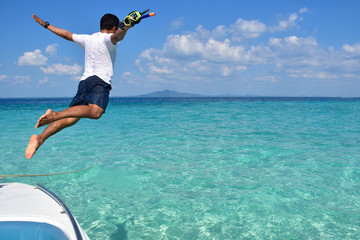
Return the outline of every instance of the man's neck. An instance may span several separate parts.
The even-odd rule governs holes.
[[[114,33],[114,31],[112,30],[108,30],[104,29],[99,32],[104,33]]]

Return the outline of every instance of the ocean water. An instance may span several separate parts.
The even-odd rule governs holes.
[[[105,114],[98,120],[83,119],[73,127],[66,129],[49,139],[29,161],[23,155],[31,134],[40,134],[43,129],[34,129],[37,119],[48,109],[61,110],[67,107],[71,99],[0,99],[0,174],[38,174],[71,171],[87,167],[105,158],[100,165],[82,172],[66,175],[48,177],[4,178],[0,182],[19,182],[31,184],[38,182],[56,193],[66,204],[91,239],[111,240],[140,239],[297,239],[360,239],[360,99],[324,98],[218,98],[162,99],[112,98]]]

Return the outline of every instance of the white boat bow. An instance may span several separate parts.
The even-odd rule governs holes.
[[[0,239],[12,240],[14,239],[35,240],[89,240],[88,236],[80,226],[67,207],[56,195],[44,187],[38,184],[34,186],[20,183],[0,183]]]

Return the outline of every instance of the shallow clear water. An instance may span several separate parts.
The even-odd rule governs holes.
[[[30,161],[24,158],[24,152],[31,134],[40,134],[43,129],[34,129],[37,119],[49,108],[61,110],[67,107],[70,99],[0,99],[0,154],[1,174],[37,174],[70,171],[87,167],[101,160],[115,147],[111,155],[100,165],[79,173],[49,177],[7,178],[0,181],[7,182],[40,183],[54,192],[65,202],[91,239],[307,239],[360,239],[360,99],[260,98],[158,99],[112,98],[104,116],[99,120],[84,119],[74,126],[63,131],[48,140]]]

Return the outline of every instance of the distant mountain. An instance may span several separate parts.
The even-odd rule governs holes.
[[[196,94],[183,93],[169,90],[165,90],[161,91],[158,91],[151,93],[146,94],[137,96],[138,97],[145,97],[160,98],[164,97],[165,98],[173,97],[176,98],[193,97],[203,97],[202,95]]]
[[[243,95],[228,94],[218,95],[205,95],[195,94],[185,93],[174,91],[169,90],[165,89],[167,90],[153,92],[151,93],[140,95],[139,95],[135,97],[152,98],[183,98],[190,97],[188,98],[197,97],[218,97],[222,98],[231,97],[260,97],[257,95],[249,95],[251,94]]]
[[[228,94],[224,94],[222,95],[218,95],[215,97],[221,97],[223,98],[230,97],[228,98],[233,97],[242,97],[240,95]]]

